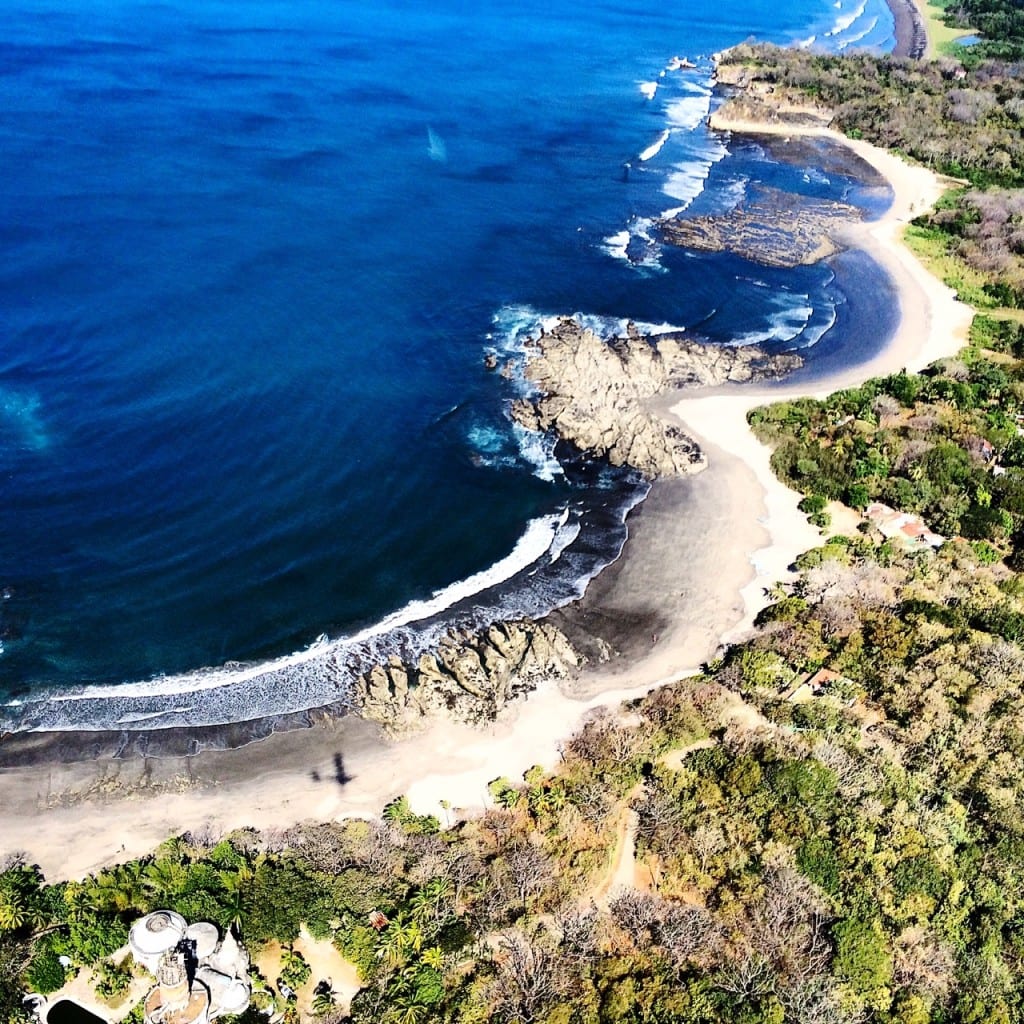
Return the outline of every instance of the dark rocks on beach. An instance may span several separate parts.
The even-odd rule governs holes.
[[[480,632],[455,634],[443,641],[434,652],[423,654],[415,664],[406,664],[395,656],[356,679],[351,702],[362,717],[384,724],[391,732],[406,732],[439,714],[472,724],[492,720],[505,705],[535,688],[540,680],[565,679],[581,667],[583,659],[559,630],[545,622],[518,621],[495,624]]]
[[[915,0],[888,0],[888,5],[893,15],[896,40],[893,55],[897,57],[908,57],[921,60],[926,55],[928,40],[924,19]]]
[[[568,317],[533,344],[528,356],[526,373],[542,393],[540,398],[513,403],[512,418],[529,429],[552,431],[581,450],[607,458],[614,465],[630,465],[648,478],[685,475],[702,469],[706,460],[698,445],[675,424],[650,409],[651,400],[692,386],[710,386],[784,375],[803,364],[796,355],[771,356],[755,346],[707,346],[673,333],[647,338],[630,325],[625,336],[606,341]]]

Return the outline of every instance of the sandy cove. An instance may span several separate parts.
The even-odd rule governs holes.
[[[819,543],[821,535],[797,508],[801,496],[781,483],[770,469],[770,450],[756,439],[745,418],[757,405],[805,396],[821,398],[843,388],[855,386],[867,379],[905,370],[916,372],[939,359],[955,355],[966,342],[974,310],[957,299],[954,291],[935,278],[902,242],[902,232],[909,222],[934,205],[949,184],[925,167],[911,165],[894,154],[860,140],[851,140],[832,129],[728,120],[712,114],[711,124],[715,129],[743,134],[820,137],[847,147],[886,178],[895,196],[884,217],[848,228],[846,242],[869,253],[890,274],[900,301],[900,323],[888,345],[873,358],[846,370],[799,385],[721,390],[675,401],[670,410],[710,453],[716,448],[737,458],[753,471],[764,494],[767,512],[763,521],[771,542],[751,556],[757,575],[742,591],[746,614],[722,638],[725,643],[733,641],[752,627],[754,618],[767,602],[765,588],[791,577],[788,567],[799,554]]]
[[[518,777],[533,764],[555,765],[561,743],[574,732],[588,712],[692,673],[719,645],[742,634],[766,602],[765,587],[784,577],[795,555],[821,540],[796,507],[798,496],[778,482],[769,469],[769,451],[758,443],[746,424],[746,411],[765,401],[812,393],[821,395],[878,374],[917,368],[960,349],[972,314],[900,244],[901,228],[942,194],[938,177],[866,144],[818,128],[810,131],[846,144],[888,179],[896,199],[881,220],[858,227],[852,240],[885,266],[899,291],[901,324],[885,350],[860,367],[799,387],[737,388],[666,403],[708,450],[710,467],[692,479],[659,483],[631,521],[627,554],[594,581],[583,600],[560,614],[570,632],[596,623],[612,629],[621,622],[620,658],[588,670],[569,693],[547,684],[485,729],[439,721],[411,740],[388,742],[374,725],[357,719],[324,722],[311,729],[281,733],[239,749],[206,751],[192,758],[99,760],[8,769],[0,774],[0,854],[21,851],[53,880],[79,877],[114,862],[145,855],[170,835],[210,826],[221,832],[247,826],[263,829],[284,828],[300,821],[377,815],[387,800],[406,792],[417,811],[446,815],[487,805],[486,783],[498,776]],[[722,128],[754,133],[766,131],[761,125],[715,124]],[[795,135],[793,128],[772,126],[768,132]]]

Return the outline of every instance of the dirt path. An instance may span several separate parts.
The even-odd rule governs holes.
[[[295,949],[300,952],[312,969],[311,978],[298,994],[300,1009],[310,1010],[316,987],[322,982],[329,982],[338,1008],[348,1014],[352,999],[362,986],[356,966],[342,956],[330,941],[314,939],[303,926],[294,945]]]

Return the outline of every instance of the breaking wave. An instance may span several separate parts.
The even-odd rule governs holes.
[[[582,595],[590,579],[618,556],[626,537],[625,516],[647,494],[648,486],[631,473],[580,464],[568,470],[584,484],[595,474],[602,477],[604,487],[587,487],[555,513],[532,520],[509,554],[487,569],[446,586],[426,598],[414,600],[387,617],[352,634],[336,638],[321,637],[301,651],[263,662],[225,666],[119,685],[99,685],[42,693],[0,705],[0,726],[6,730],[77,731],[140,731],[203,727],[271,719],[326,707],[345,711],[353,678],[393,654],[408,660],[433,647],[453,629],[479,629],[501,620],[520,617],[537,618]]]

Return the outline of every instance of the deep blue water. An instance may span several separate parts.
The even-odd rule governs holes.
[[[283,657],[319,637],[367,636],[417,617],[440,629],[455,609],[465,619],[543,610],[574,595],[622,546],[624,513],[644,492],[636,482],[589,465],[558,467],[542,439],[515,433],[505,411],[518,386],[482,366],[487,350],[514,361],[523,336],[544,316],[580,311],[604,329],[624,319],[688,327],[714,341],[763,340],[776,345],[849,351],[857,332],[840,330],[851,284],[879,274],[869,266],[829,267],[770,272],[732,257],[662,251],[650,240],[650,218],[695,203],[710,211],[738,200],[751,180],[869,203],[854,181],[784,166],[740,145],[733,154],[701,124],[710,102],[710,53],[746,38],[892,48],[892,19],[882,0],[697,0],[689,4],[528,0],[502,4],[171,0],[165,3],[0,0],[0,632],[0,692],[10,696],[0,726],[110,726],[168,710],[155,724],[228,720],[317,705],[357,662],[353,646],[330,646],[229,687],[204,668]],[[414,648],[425,634],[418,626],[386,642]],[[696,70],[666,70],[676,53],[696,59]],[[97,699],[43,701],[48,693]]]

